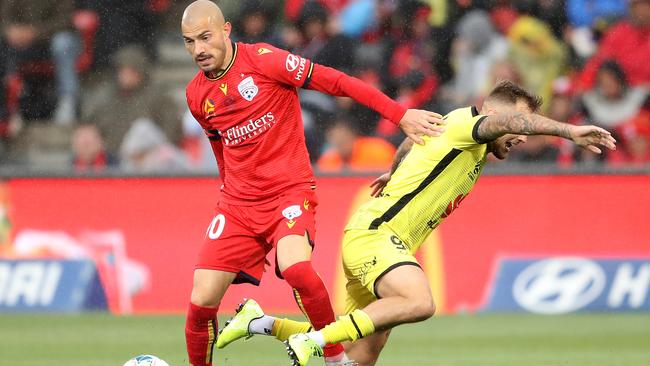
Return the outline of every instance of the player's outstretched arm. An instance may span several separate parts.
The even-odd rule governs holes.
[[[335,69],[313,63],[313,70],[310,74],[308,88],[336,96],[346,96],[378,112],[385,118],[398,125],[407,136],[419,144],[424,144],[423,135],[434,136],[439,136],[443,133],[446,122],[438,113],[422,110],[412,109],[408,110],[372,86],[356,78]]]
[[[514,113],[516,114],[507,114],[491,115],[484,119],[479,125],[476,131],[476,137],[479,141],[486,142],[492,141],[506,134],[533,135],[549,135],[562,137],[573,141],[578,145],[586,149],[595,153],[602,153],[597,145],[604,146],[614,151],[616,141],[607,130],[593,125],[585,126],[577,126],[556,121],[546,117],[536,114]]]

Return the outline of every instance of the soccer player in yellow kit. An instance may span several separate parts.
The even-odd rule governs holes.
[[[434,315],[435,307],[428,281],[414,254],[427,237],[460,203],[470,192],[481,173],[489,152],[499,159],[505,159],[513,146],[526,141],[526,135],[550,135],[563,137],[595,153],[601,152],[597,144],[615,150],[615,140],[607,130],[594,126],[575,126],[555,121],[535,113],[541,105],[541,99],[511,82],[505,81],[498,83],[485,100],[480,112],[474,107],[457,109],[445,116],[447,122],[446,131],[442,136],[433,138],[424,137],[425,145],[414,145],[406,140],[398,149],[391,171],[373,182],[373,198],[358,209],[346,225],[342,248],[342,259],[347,282],[346,314],[321,330],[291,335],[286,342],[288,352],[295,365],[305,366],[312,355],[321,355],[323,345],[346,342],[346,354],[362,366],[375,364],[393,326],[422,321]],[[309,324],[300,325],[285,319],[275,319],[273,328],[285,334],[293,329],[309,330]]]

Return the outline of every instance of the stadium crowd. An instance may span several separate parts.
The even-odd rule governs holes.
[[[605,167],[650,164],[650,0],[337,0],[235,1],[223,0],[219,2],[234,26],[233,40],[250,43],[266,42],[348,73],[376,86],[408,108],[429,109],[443,114],[463,105],[479,104],[496,80],[514,80],[546,100],[542,111],[553,119],[579,124],[589,122],[611,130],[619,142],[619,149],[594,158],[553,137],[532,137],[510,155],[512,161],[545,163],[567,168],[575,164],[601,164]],[[167,0],[0,0],[0,165],[70,169],[79,172],[100,172],[111,167],[138,173],[217,170],[206,139],[181,98],[157,84],[155,69],[160,61],[159,47],[163,34],[177,37],[177,47],[183,48],[178,25],[181,10],[187,3]],[[300,91],[307,145],[316,168],[324,172],[375,172],[387,169],[403,134],[395,125],[347,98],[334,98],[309,90]]]

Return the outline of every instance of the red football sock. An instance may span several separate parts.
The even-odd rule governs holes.
[[[214,308],[203,307],[190,303],[186,320],[185,332],[187,349],[190,365],[195,366],[212,366],[212,352],[217,333],[217,319],[216,317],[218,306]]]
[[[288,284],[293,288],[297,303],[303,312],[309,319],[314,328],[318,330],[335,321],[335,317],[327,290],[321,279],[314,270],[310,261],[305,261],[294,264],[281,273]],[[339,344],[324,346],[324,351],[325,357],[330,357],[338,355],[344,351],[343,346]]]

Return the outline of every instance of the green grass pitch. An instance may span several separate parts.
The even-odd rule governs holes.
[[[472,315],[437,317],[423,323],[398,327],[393,333],[378,365],[457,366],[521,366],[611,366],[639,366],[650,365],[650,314],[592,314],[548,317],[529,315]],[[71,315],[0,315],[0,366],[120,366],[133,355],[149,353],[163,358],[173,366],[186,365],[182,316],[150,316],[118,317],[105,314]],[[272,338],[259,336],[245,342],[236,342],[224,350],[216,350],[214,366],[288,366],[289,362],[282,345]],[[322,360],[314,360],[309,365],[323,365]]]

